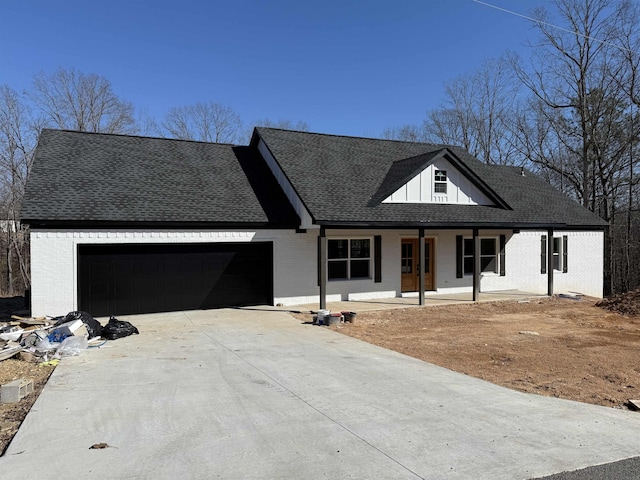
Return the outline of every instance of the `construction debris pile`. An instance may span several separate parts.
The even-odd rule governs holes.
[[[606,298],[594,304],[598,307],[629,316],[640,316],[640,289],[639,289],[625,293],[614,295]]]
[[[38,362],[45,362],[67,356],[78,355],[88,348],[100,346],[108,340],[112,340],[139,333],[136,327],[128,322],[111,317],[109,321],[104,327],[87,312],[75,311],[63,316],[53,318],[49,317],[27,318],[13,315],[10,322],[0,323],[0,361],[7,359],[19,354],[23,360]]]

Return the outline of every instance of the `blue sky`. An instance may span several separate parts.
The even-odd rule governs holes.
[[[30,88],[33,76],[40,71],[51,73],[59,67],[102,75],[110,81],[116,93],[158,120],[171,107],[211,101],[232,107],[249,126],[259,119],[305,121],[312,131],[359,136],[379,136],[385,128],[410,123],[421,123],[427,112],[443,102],[443,82],[476,69],[486,59],[500,57],[508,48],[527,54],[526,42],[536,37],[529,21],[470,0],[321,0],[197,0],[120,0],[98,1],[76,0],[1,0],[0,5],[0,82],[20,91]],[[486,0],[490,4],[525,14],[538,5],[548,6],[548,0]]]

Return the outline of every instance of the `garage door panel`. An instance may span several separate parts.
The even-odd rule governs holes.
[[[154,245],[81,245],[78,250],[79,278],[79,308],[97,316],[196,309],[273,303],[272,275],[273,269],[272,242],[240,244]]]

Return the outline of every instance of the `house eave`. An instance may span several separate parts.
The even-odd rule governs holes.
[[[21,223],[29,225],[31,229],[72,230],[76,229],[99,230],[111,229],[126,230],[134,230],[138,229],[153,230],[227,230],[231,231],[236,230],[261,230],[265,229],[282,230],[294,230],[300,226],[296,224],[287,224],[267,222],[213,222],[191,221],[172,222],[166,221],[101,221],[79,220],[45,220],[23,219]]]
[[[503,229],[526,230],[534,230],[549,229],[569,231],[603,231],[607,226],[599,225],[571,225],[564,223],[550,223],[538,222],[534,223],[510,222],[395,222],[391,221],[387,222],[381,221],[368,222],[338,221],[317,221],[316,224],[327,229],[416,229],[420,228],[445,230],[462,229],[471,229],[475,228],[484,229]]]

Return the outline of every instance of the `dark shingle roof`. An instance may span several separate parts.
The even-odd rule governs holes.
[[[529,172],[523,177],[519,168],[486,165],[461,148],[418,143],[326,135],[257,127],[254,139],[262,138],[316,222],[321,224],[446,227],[466,226],[555,227],[602,228],[606,223]],[[21,219],[32,225],[183,225],[296,227],[300,222],[267,166],[255,148],[165,139],[51,130],[44,130],[41,135],[27,187]],[[499,197],[498,206],[381,203],[407,176],[444,152],[452,155],[458,167],[484,191]]]
[[[255,150],[245,147],[166,139],[52,130],[44,130],[40,137],[28,183],[22,215],[22,220],[35,226],[39,224],[68,223],[94,225],[102,223],[125,224],[264,224],[293,227],[299,224],[298,218],[267,167]]]
[[[380,191],[386,191],[385,182],[395,184],[398,175],[406,173],[404,167],[414,167],[415,162],[427,160],[443,149],[441,145],[328,135],[258,127],[255,132],[264,141],[307,208],[315,222],[322,224],[439,226],[444,227],[467,226],[507,226],[515,228],[540,227],[565,227],[600,228],[606,225],[604,221],[529,172],[522,176],[520,168],[488,165],[481,162],[462,148],[451,146],[445,147],[483,182],[483,188],[496,193],[503,201],[502,206],[396,203],[382,203]]]

